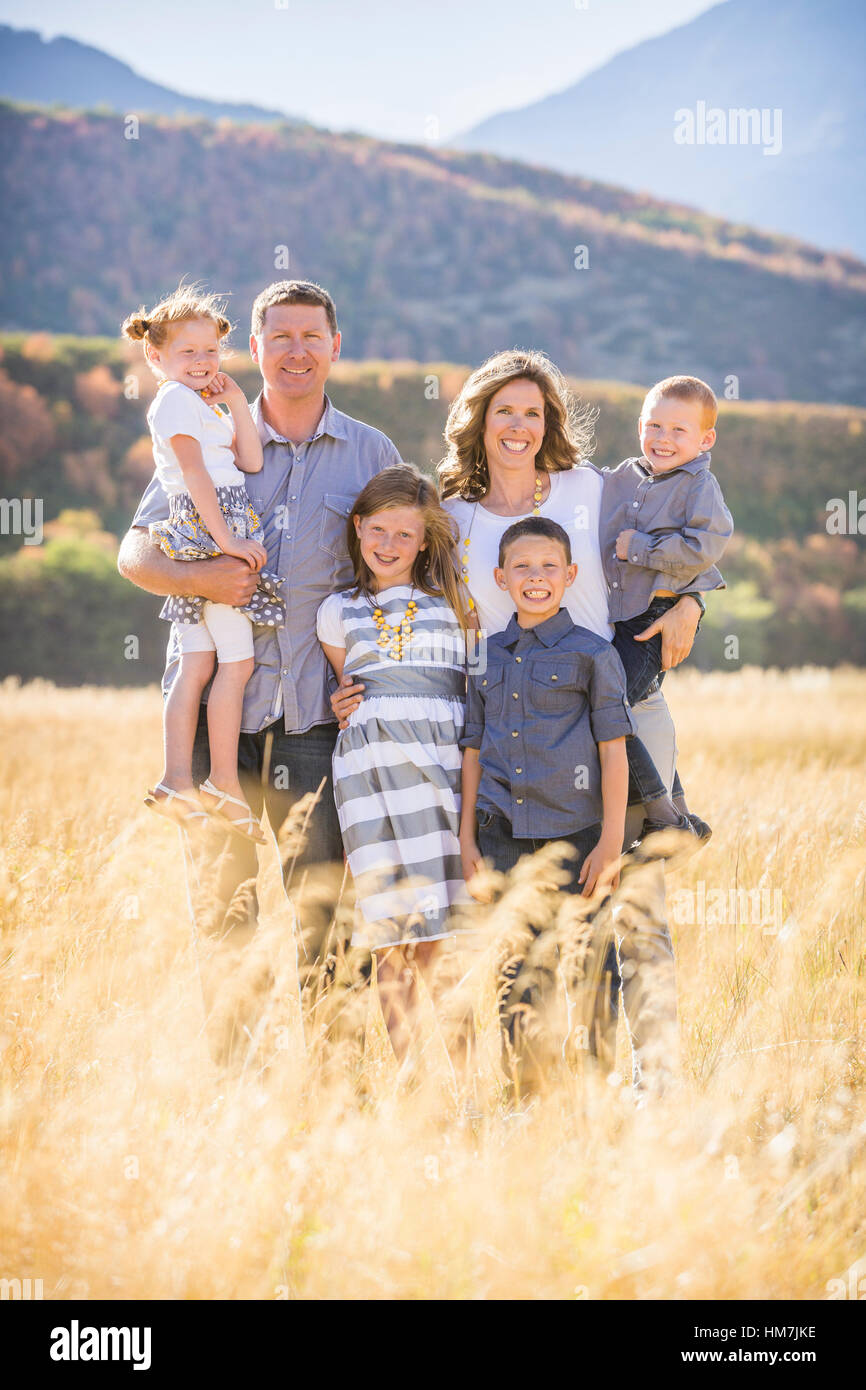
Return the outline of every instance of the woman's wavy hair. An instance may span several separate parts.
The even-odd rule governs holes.
[[[426,548],[418,552],[412,569],[412,585],[428,595],[443,596],[457,617],[464,632],[468,625],[468,599],[457,568],[456,547],[458,532],[456,523],[441,506],[435,484],[409,463],[386,467],[368,482],[355,501],[347,526],[347,544],[357,581],[352,596],[363,594],[374,602],[373,574],[362,555],[360,541],[355,528],[355,516],[362,520],[380,511],[405,506],[417,508],[423,514]]]
[[[164,298],[149,311],[143,306],[124,320],[121,330],[124,336],[134,341],[142,341],[148,365],[159,376],[157,369],[146,353],[148,345],[157,348],[163,347],[179,325],[194,320],[206,320],[212,322],[220,340],[229,334],[232,327],[224,312],[225,307],[223,297],[203,291],[199,285],[181,283],[178,288]]]
[[[479,500],[489,489],[490,481],[484,441],[486,412],[492,398],[505,384],[524,378],[536,383],[544,397],[545,434],[536,459],[536,468],[550,472],[570,470],[580,459],[589,457],[594,449],[593,429],[598,411],[575,398],[561,372],[544,352],[534,350],[510,349],[492,355],[469,376],[450,408],[444,433],[449,452],[437,466],[442,499],[456,495],[471,501]]]

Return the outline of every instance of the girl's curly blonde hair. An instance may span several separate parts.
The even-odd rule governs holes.
[[[558,368],[542,351],[510,349],[494,354],[469,376],[450,408],[444,433],[449,452],[437,466],[442,499],[456,495],[474,502],[485,495],[490,485],[484,438],[486,412],[492,398],[505,384],[525,378],[536,383],[544,397],[545,434],[536,459],[536,468],[550,472],[570,470],[583,458],[589,457],[594,447],[593,429],[597,411],[576,399]]]

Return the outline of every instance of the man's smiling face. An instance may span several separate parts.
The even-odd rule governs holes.
[[[250,351],[254,361],[259,365],[266,387],[277,395],[293,400],[319,396],[323,391],[332,363],[339,358],[341,334],[331,335],[326,310],[320,305],[293,304],[272,306],[267,309],[261,332],[250,339]]]

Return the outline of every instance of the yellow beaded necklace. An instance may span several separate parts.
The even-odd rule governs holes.
[[[402,660],[404,646],[408,646],[411,639],[413,622],[417,609],[417,604],[411,596],[414,591],[413,587],[405,616],[398,622],[392,625],[386,622],[382,609],[378,607],[374,609],[373,618],[380,635],[377,640],[377,645],[388,649],[388,654],[394,661]]]
[[[473,509],[468,532],[463,542],[464,549],[461,566],[462,578],[465,584],[469,585],[468,562],[468,554],[471,538],[471,533],[478,507],[480,501],[476,500]],[[539,515],[541,506],[543,485],[541,473],[536,472],[532,514]],[[471,612],[475,607],[474,601],[470,596],[468,607]]]

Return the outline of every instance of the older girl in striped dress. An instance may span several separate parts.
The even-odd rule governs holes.
[[[366,696],[338,737],[332,762],[335,798],[347,859],[355,882],[357,927],[351,942],[377,951],[377,977],[381,1006],[396,1055],[402,1059],[408,1048],[417,993],[414,966],[428,978],[442,942],[455,934],[449,911],[454,903],[467,901],[458,840],[460,805],[460,755],[457,742],[463,726],[468,631],[476,626],[456,568],[454,525],[441,507],[435,485],[407,464],[381,470],[361,491],[349,520],[346,537],[357,580],[353,588],[326,598],[318,613],[318,637],[339,681],[346,674],[363,681]]]

